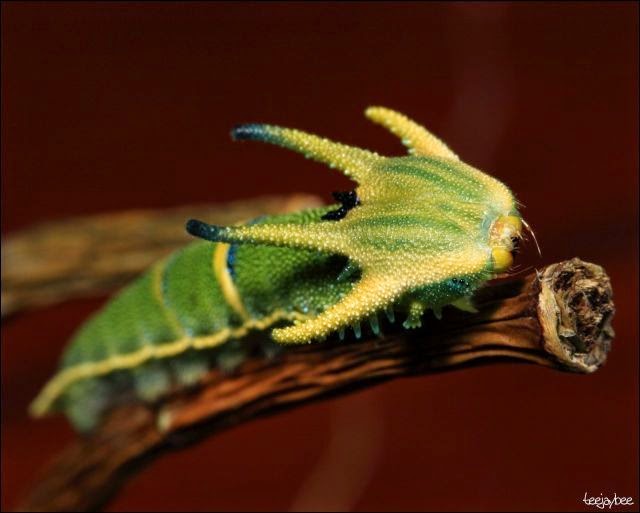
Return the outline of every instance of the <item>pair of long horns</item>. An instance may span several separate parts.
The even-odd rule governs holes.
[[[335,142],[303,131],[266,124],[244,124],[234,128],[231,133],[233,140],[256,140],[281,146],[303,154],[307,157],[327,164],[331,167],[338,169],[358,183],[367,183],[377,165],[386,158],[371,151]],[[383,107],[368,107],[365,112],[366,117],[383,126],[399,137],[408,148],[410,154],[444,158],[459,161],[458,157],[440,140],[423,127],[402,114]],[[212,241],[274,243],[274,227],[254,227],[249,231],[211,225],[198,220],[188,220],[187,231],[194,236]],[[290,240],[285,241],[279,232],[278,245],[319,248],[334,251],[342,251],[341,241],[333,240],[322,227],[316,227],[319,233],[314,233],[314,226],[290,226],[287,235]]]
[[[334,142],[328,139],[294,129],[265,124],[246,124],[235,127],[231,133],[233,140],[256,140],[284,147],[343,171],[345,175],[357,181],[365,178],[377,161],[383,158],[375,152]],[[459,160],[457,156],[440,140],[423,127],[402,114],[383,107],[368,107],[365,112],[366,117],[374,122],[383,126],[399,137],[412,155],[431,156]]]

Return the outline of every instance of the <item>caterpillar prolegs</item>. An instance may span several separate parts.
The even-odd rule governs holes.
[[[396,312],[406,314],[405,328],[419,327],[426,308],[437,314],[446,304],[473,311],[470,297],[484,282],[509,268],[524,226],[513,195],[502,182],[464,163],[440,140],[403,115],[380,106],[366,109],[367,117],[398,135],[409,149],[409,156],[385,157],[370,151],[337,143],[297,130],[262,124],[241,125],[232,130],[233,139],[262,141],[288,148],[340,170],[358,184],[355,191],[333,194],[339,204],[278,216],[266,216],[245,224],[224,227],[188,220],[187,231],[200,239],[158,263],[120,293],[79,329],[64,352],[59,370],[30,406],[35,416],[62,409],[79,431],[92,430],[105,410],[124,400],[155,401],[171,390],[196,384],[211,366],[231,367],[242,356],[243,342],[251,332],[266,332],[279,344],[308,343],[334,336],[342,338],[349,329],[359,338],[364,324],[379,334],[378,315],[384,312],[393,320]]]

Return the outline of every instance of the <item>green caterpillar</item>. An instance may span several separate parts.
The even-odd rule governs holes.
[[[155,401],[173,389],[195,385],[212,365],[227,365],[232,352],[250,332],[272,329],[272,339],[281,344],[298,344],[323,339],[336,333],[342,338],[349,327],[359,339],[362,322],[368,322],[374,334],[379,334],[378,314],[385,311],[392,322],[395,311],[406,312],[405,328],[417,328],[427,307],[438,317],[445,304],[472,311],[471,296],[486,280],[509,269],[512,263],[512,252],[520,241],[523,222],[510,189],[496,179],[464,163],[440,140],[403,115],[382,107],[370,107],[365,115],[400,137],[409,150],[410,156],[388,157],[295,130],[263,124],[240,125],[231,132],[234,139],[262,141],[286,147],[339,169],[358,184],[356,191],[333,194],[340,204],[284,215],[260,218],[244,225],[221,227],[190,219],[186,230],[205,241],[194,242],[156,265],[111,300],[106,307],[80,328],[63,355],[60,369],[31,405],[32,415],[39,416],[53,410],[63,410],[78,431],[91,430],[109,407],[126,400]]]

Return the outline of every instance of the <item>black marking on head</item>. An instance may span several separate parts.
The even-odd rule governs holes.
[[[519,253],[521,240],[520,237],[512,236],[514,237],[511,237],[512,248],[511,252],[515,255]]]
[[[336,221],[345,217],[348,211],[360,204],[360,201],[355,190],[348,191],[336,191],[332,192],[333,198],[342,204],[338,209],[330,211],[320,218],[324,220]]]
[[[334,191],[332,194],[334,198],[342,204],[342,206],[348,210],[352,209],[360,203],[359,199],[355,190],[351,190],[349,191]]]
[[[212,241],[218,241],[218,235],[220,231],[220,226],[211,225],[201,221],[193,219],[189,219],[186,225],[186,229],[188,233],[196,237]]]
[[[338,209],[330,211],[325,214],[321,217],[322,220],[337,221],[345,217],[347,213],[347,210],[343,207],[339,207]]]

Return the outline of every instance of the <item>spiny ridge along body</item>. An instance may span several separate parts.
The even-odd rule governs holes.
[[[404,115],[382,107],[370,107],[365,115],[400,137],[409,150],[410,157],[385,157],[371,151],[339,143],[298,130],[263,124],[238,125],[232,132],[233,139],[261,141],[285,147],[340,170],[359,185],[354,192],[333,193],[340,205],[317,220],[306,223],[242,226],[215,226],[192,220],[187,225],[188,232],[207,240],[232,244],[253,244],[313,250],[347,257],[350,266],[360,268],[361,276],[345,296],[316,315],[290,326],[273,330],[273,338],[280,343],[302,343],[324,338],[336,331],[343,333],[346,327],[358,327],[361,321],[376,318],[377,313],[395,306],[407,310],[406,327],[418,327],[424,310],[431,307],[438,316],[442,306],[449,304],[471,310],[471,295],[484,281],[508,269],[512,262],[512,250],[520,237],[522,224],[513,195],[500,181],[462,162],[444,143]]]

